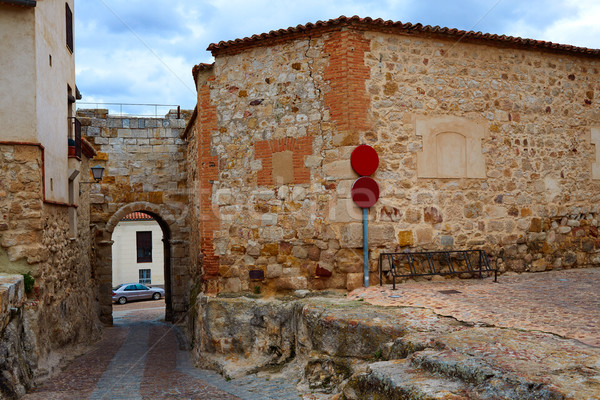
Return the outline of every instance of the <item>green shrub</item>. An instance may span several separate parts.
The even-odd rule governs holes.
[[[23,273],[24,280],[25,294],[30,294],[33,290],[35,280],[32,275],[28,272],[24,274]]]

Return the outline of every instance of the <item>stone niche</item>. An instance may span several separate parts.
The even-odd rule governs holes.
[[[486,178],[485,160],[482,153],[481,142],[486,132],[485,125],[465,118],[450,116],[439,116],[437,117],[416,117],[416,135],[423,138],[423,151],[417,154],[417,174],[419,178]]]
[[[591,142],[595,147],[595,158],[592,164],[592,179],[600,179],[600,147],[599,149],[600,143],[600,127],[592,127],[591,130]]]

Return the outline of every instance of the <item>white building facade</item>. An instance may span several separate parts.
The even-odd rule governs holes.
[[[112,259],[112,267],[113,287],[123,283],[137,282],[151,286],[164,287],[164,253],[162,240],[163,236],[162,230],[158,223],[149,215],[141,212],[135,212],[126,216],[116,227],[113,232]]]

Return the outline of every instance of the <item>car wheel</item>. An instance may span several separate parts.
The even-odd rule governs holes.
[[[161,297],[160,293],[157,292],[153,294],[152,298],[155,300],[159,300]]]
[[[127,298],[125,297],[121,297],[118,299],[118,303],[121,304],[125,304],[127,302]]]

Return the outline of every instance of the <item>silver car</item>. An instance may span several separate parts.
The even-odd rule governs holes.
[[[142,284],[136,283],[125,283],[113,288],[112,295],[112,300],[117,303],[124,304],[129,301],[150,299],[157,300],[164,296],[165,291],[160,288],[148,287]]]

